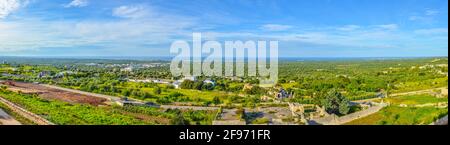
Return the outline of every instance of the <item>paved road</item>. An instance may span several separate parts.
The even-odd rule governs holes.
[[[182,106],[166,105],[161,105],[160,108],[169,109],[174,109],[187,110],[189,109],[197,111],[199,110],[203,110],[210,111],[217,110],[220,108],[218,107],[209,107],[193,106]]]
[[[22,124],[13,118],[8,114],[1,109],[0,110],[0,121],[1,125],[22,125]]]

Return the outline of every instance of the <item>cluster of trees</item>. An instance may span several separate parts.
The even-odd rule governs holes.
[[[173,125],[211,125],[214,118],[215,113],[212,112],[214,111],[192,111],[190,110],[186,111],[182,111],[178,109],[170,109],[165,112],[171,112],[169,113],[174,114],[174,117],[170,120],[170,124]]]
[[[252,86],[251,88],[245,89],[244,88],[244,93],[250,95],[263,95],[267,92],[266,91],[265,89],[258,86]]]
[[[205,83],[202,81],[197,81],[185,80],[180,84],[180,88],[183,89],[187,89],[204,90],[213,90],[215,86],[213,85],[215,84],[209,83]]]
[[[338,90],[352,99],[364,99],[376,96],[368,93],[373,93],[386,91],[393,92],[400,92],[425,89],[446,86],[448,85],[448,77],[443,73],[448,72],[447,67],[437,66],[440,64],[448,64],[446,57],[434,62],[434,58],[428,59],[409,59],[387,60],[354,60],[320,61],[290,62],[286,62],[280,63],[279,84],[287,86],[286,88],[289,92],[293,92],[297,96],[317,96],[317,93],[326,92],[332,89]],[[419,68],[419,66],[434,65],[434,67],[424,68]],[[301,101],[309,102],[308,98]]]
[[[344,96],[339,92],[334,89],[325,94],[316,98],[318,103],[319,104],[324,107],[327,112],[327,113],[340,115],[344,115],[349,113],[350,109],[350,101]]]
[[[166,96],[157,98],[156,102],[162,104],[169,104],[173,102],[188,102],[193,100],[191,99],[190,98],[185,96],[181,93],[175,92],[172,93]]]
[[[293,98],[289,101],[296,102],[303,104],[314,104],[322,106],[324,106],[327,113],[340,115],[344,115],[349,113],[351,108],[349,103],[350,103],[349,97],[345,96],[341,93],[339,92],[335,89],[331,89],[330,91],[326,92],[320,92],[315,95],[317,96],[307,98],[303,97],[301,97]]]
[[[239,104],[245,107],[256,107],[261,101],[259,97],[255,96],[239,97],[241,96],[230,96],[226,99],[228,103],[230,103],[231,104],[227,104],[225,105]]]

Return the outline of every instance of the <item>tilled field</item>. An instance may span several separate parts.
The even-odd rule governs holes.
[[[74,104],[74,103],[83,104],[88,104],[96,106],[101,105],[105,105],[106,99],[97,97],[79,94],[56,89],[50,88],[36,84],[29,83],[15,82],[2,82],[1,84],[8,86],[8,90],[16,92],[20,92],[30,94],[38,94],[40,98],[42,98],[48,100],[58,100]]]

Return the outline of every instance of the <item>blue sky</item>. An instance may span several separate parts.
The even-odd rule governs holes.
[[[205,40],[216,40],[220,41],[235,40],[279,40],[279,52],[281,57],[373,57],[448,56],[448,0],[442,0],[0,0],[0,55],[39,56],[168,56],[171,43],[176,40],[192,40],[192,32],[201,32]]]

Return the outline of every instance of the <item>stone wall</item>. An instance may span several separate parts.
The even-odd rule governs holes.
[[[246,122],[245,121],[237,120],[215,120],[217,121],[213,121],[212,124],[213,125],[246,125]]]
[[[332,125],[339,125],[347,123],[352,121],[358,119],[368,116],[375,113],[379,111],[386,106],[384,105],[377,105],[364,110],[360,111],[350,114],[340,117],[339,117],[335,115],[331,115],[324,117],[312,120],[311,122],[310,120],[310,124]]]

